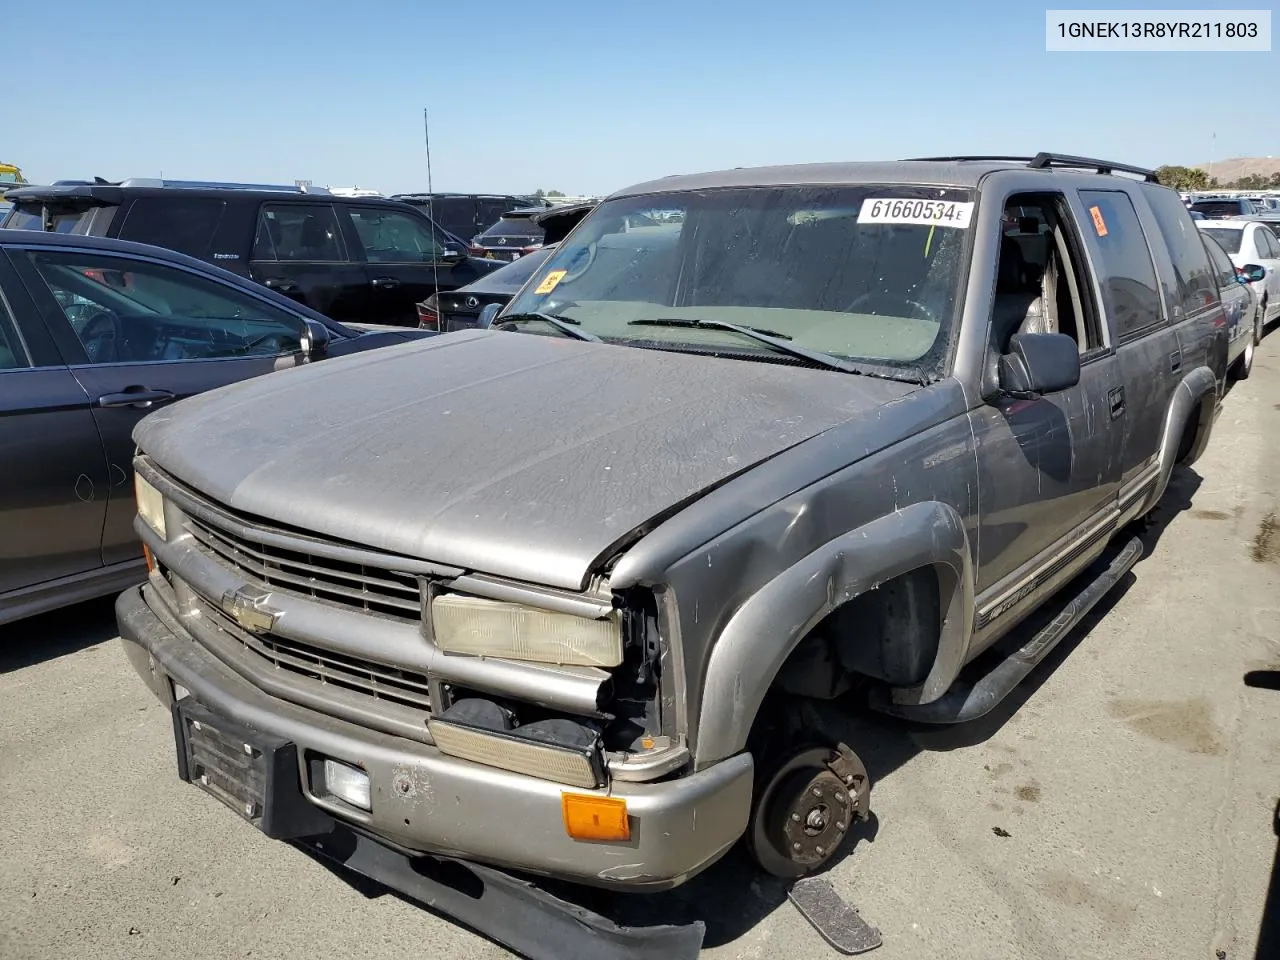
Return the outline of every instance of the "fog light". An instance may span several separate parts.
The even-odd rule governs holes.
[[[327,793],[353,806],[367,811],[371,810],[369,777],[365,772],[349,765],[330,759],[326,759],[323,766],[324,788]]]
[[[568,835],[573,838],[583,840],[625,841],[630,839],[629,821],[625,799],[567,793],[562,793],[562,808],[564,824]]]

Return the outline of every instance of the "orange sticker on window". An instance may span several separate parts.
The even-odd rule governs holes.
[[[535,290],[535,294],[548,294],[552,292],[565,275],[567,271],[563,270],[556,270],[548,273]]]
[[[1089,209],[1095,228],[1096,233],[1100,237],[1106,236],[1108,232],[1101,210],[1098,206],[1092,206]]]

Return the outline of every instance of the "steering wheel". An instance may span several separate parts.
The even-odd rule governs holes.
[[[79,327],[77,332],[90,363],[101,363],[119,362],[120,358],[119,347],[123,339],[118,317],[110,311],[101,310],[90,315]]]
[[[933,323],[939,322],[929,309],[919,302],[907,297],[887,291],[874,291],[865,293],[855,298],[842,312],[853,313],[858,305],[866,301],[878,298],[899,304],[906,304],[910,309],[907,315]]]

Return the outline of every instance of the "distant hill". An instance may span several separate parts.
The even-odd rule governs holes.
[[[1264,158],[1229,158],[1215,161],[1211,164],[1206,162],[1193,165],[1209,173],[1221,183],[1233,182],[1250,175],[1259,175],[1269,178],[1274,174],[1280,173],[1280,157],[1268,157]]]

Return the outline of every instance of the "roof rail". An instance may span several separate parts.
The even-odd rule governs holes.
[[[1046,169],[1055,166],[1071,168],[1093,169],[1100,174],[1109,174],[1118,171],[1137,175],[1150,182],[1158,182],[1157,174],[1151,169],[1102,160],[1047,152],[1040,152],[1028,164],[1031,168]]]
[[[1092,169],[1101,174],[1110,174],[1117,171],[1138,175],[1151,182],[1158,182],[1158,177],[1154,171],[1144,168],[1097,159],[1045,152],[1041,152],[1033,157],[1021,156],[986,155],[964,155],[906,158],[910,161],[931,162],[968,161],[1021,162],[1032,168],[1039,169],[1047,169],[1057,167],[1083,169]]]
[[[207,181],[170,180],[155,178],[135,178],[127,178],[117,184],[122,187],[138,187],[184,189],[213,189],[314,194],[330,195],[330,191],[323,187],[308,186],[304,188],[298,185],[265,184]]]

